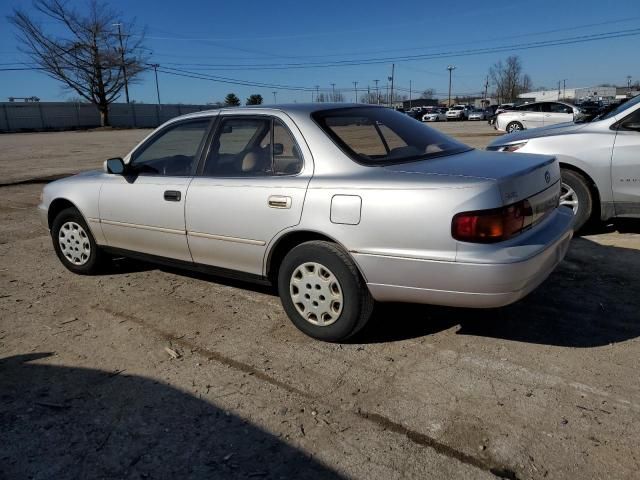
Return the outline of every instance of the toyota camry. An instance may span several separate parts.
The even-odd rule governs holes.
[[[66,269],[79,274],[96,274],[111,256],[126,256],[274,285],[280,296],[285,311],[296,327],[314,338],[338,342],[356,334],[369,320],[375,302],[414,302],[473,308],[497,307],[513,303],[535,289],[565,256],[572,234],[572,210],[558,206],[561,182],[559,164],[553,156],[521,154],[517,163],[508,153],[475,150],[407,116],[384,107],[337,104],[222,109],[177,117],[158,128],[124,157],[106,160],[103,170],[84,173],[45,185],[39,207],[43,224],[50,230],[55,252]]]

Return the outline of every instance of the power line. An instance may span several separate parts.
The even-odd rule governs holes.
[[[640,35],[640,28],[630,29],[577,36],[502,46],[452,51],[390,57],[381,57],[357,60],[353,59],[325,62],[274,63],[252,64],[222,64],[200,63],[169,63],[173,65],[188,66],[193,69],[201,69],[193,67],[209,67],[203,70],[279,70],[309,68],[319,68],[366,65],[396,62],[406,62],[442,58],[472,56],[518,50],[525,50],[584,43],[603,40],[628,37]]]

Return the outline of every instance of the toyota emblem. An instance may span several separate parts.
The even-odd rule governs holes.
[[[546,171],[545,174],[545,180],[547,184],[549,184],[551,179],[551,177],[549,171]]]

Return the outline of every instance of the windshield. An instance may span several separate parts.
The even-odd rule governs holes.
[[[325,132],[354,160],[367,165],[391,164],[442,156],[470,150],[470,148],[431,128],[406,116],[382,107],[354,107],[329,110],[324,110],[313,113],[312,117]]]
[[[600,117],[597,117],[598,120],[603,120],[611,118],[621,113],[631,107],[639,103],[640,103],[640,95],[638,95],[631,99],[624,102],[617,107],[611,111]]]

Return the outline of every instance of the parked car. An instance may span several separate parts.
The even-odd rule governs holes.
[[[591,219],[607,220],[614,217],[640,217],[640,95],[604,115],[587,123],[565,124],[539,128],[532,131],[518,132],[498,138],[489,145],[488,150],[527,153],[554,154],[560,163],[562,178],[562,194],[560,202],[572,208],[576,217],[576,230],[581,228]]]
[[[335,342],[353,335],[368,322],[375,301],[415,302],[464,307],[496,307],[517,301],[539,285],[563,258],[572,235],[572,211],[557,206],[560,189],[560,168],[552,156],[522,155],[518,163],[502,153],[477,151],[392,109],[375,106],[313,103],[279,107],[234,108],[194,113],[173,119],[155,130],[125,157],[106,160],[103,171],[93,171],[47,184],[39,208],[43,224],[50,230],[55,252],[65,267],[79,274],[96,273],[108,255],[128,256],[191,269],[276,285],[286,313],[298,329],[313,337]]]
[[[494,127],[500,131],[505,131],[509,133],[520,130],[528,129],[568,122],[573,122],[576,116],[580,111],[578,108],[570,104],[562,102],[534,102],[517,106],[513,110],[503,112],[497,115]]]
[[[470,110],[468,116],[468,120],[485,120],[487,119],[489,114],[488,111],[480,109],[472,109],[474,110]]]
[[[467,120],[470,108],[465,105],[455,105],[449,109],[446,113],[447,120]]]
[[[440,108],[434,108],[425,113],[422,117],[422,122],[433,122],[446,121],[447,119],[446,113],[446,109]]]

